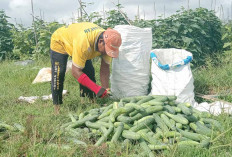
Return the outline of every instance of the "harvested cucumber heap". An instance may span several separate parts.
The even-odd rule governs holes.
[[[137,141],[145,152],[146,151],[149,156],[153,156],[153,150],[157,150],[170,149],[174,144],[178,146],[190,146],[209,147],[211,138],[216,135],[222,132],[222,125],[217,121],[211,118],[210,114],[206,112],[201,112],[191,107],[190,103],[181,103],[179,104],[175,103],[176,97],[174,96],[142,96],[138,97],[122,98],[119,102],[115,102],[105,107],[93,109],[82,113],[79,116],[69,115],[72,121],[60,127],[68,133],[79,135],[89,130],[91,134],[98,134],[100,137],[95,144],[95,146],[99,146],[104,142],[119,142],[124,140]]]

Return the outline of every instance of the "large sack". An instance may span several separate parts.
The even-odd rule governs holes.
[[[148,94],[149,75],[150,71],[149,54],[151,50],[152,46],[152,33],[151,28],[139,28],[134,26],[124,25],[117,25],[114,29],[118,31],[121,35],[122,39],[122,44],[119,49],[120,53],[118,58],[114,58],[112,62],[112,72],[110,80],[111,82],[111,90],[114,98],[119,98],[131,96],[146,95]]]
[[[152,86],[151,94],[154,95],[176,95],[177,97],[177,102],[181,103],[182,102],[188,102],[192,104],[192,106],[195,102],[194,97],[194,87],[193,83],[194,81],[191,70],[189,62],[192,60],[192,54],[189,52],[185,50],[181,49],[177,49],[171,48],[173,49],[156,49],[152,50],[151,54],[152,60],[152,64],[151,69],[152,77],[151,88]]]

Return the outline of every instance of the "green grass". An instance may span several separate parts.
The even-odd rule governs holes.
[[[65,141],[63,137],[53,138],[53,135],[62,124],[68,121],[70,121],[67,115],[70,112],[77,114],[87,109],[98,107],[105,103],[109,104],[113,102],[113,100],[102,100],[98,99],[95,103],[91,103],[86,100],[82,103],[79,96],[79,85],[70,72],[66,74],[64,88],[68,90],[69,94],[64,97],[64,103],[61,108],[61,113],[57,117],[53,113],[53,108],[52,101],[47,101],[37,100],[34,104],[30,104],[18,101],[18,96],[35,96],[50,95],[50,83],[31,84],[33,80],[41,68],[50,66],[49,58],[44,58],[40,61],[36,61],[34,64],[26,66],[17,66],[11,61],[5,61],[0,63],[0,114],[0,121],[4,121],[9,124],[19,123],[26,127],[26,133],[8,132],[3,136],[10,136],[4,140],[0,140],[0,157],[29,156],[38,156],[59,157],[74,156],[78,157],[83,156],[131,156],[135,153],[141,152],[140,148],[136,145],[123,145],[120,143],[111,146],[103,145],[100,147],[93,147],[94,141],[90,141],[85,138],[85,134],[81,139],[83,140],[88,144],[87,148],[81,147],[77,145],[72,145],[71,150],[59,149],[48,147],[52,143],[56,143],[60,145],[70,144],[69,142]],[[157,152],[157,156],[162,157],[168,157],[172,156],[179,157],[220,157],[230,157],[232,153],[232,130],[230,130],[215,141],[211,147],[211,149],[195,148],[173,149],[169,151]],[[199,69],[193,72],[197,84],[196,86],[197,90],[204,89],[204,93],[209,89],[213,89],[213,91],[228,89],[231,87],[231,81],[226,72],[232,69],[231,65],[229,62],[230,67],[226,66],[227,70],[219,70],[222,68],[212,67],[205,69]],[[226,130],[232,127],[232,118],[227,115],[223,114],[215,118],[220,121],[225,129]],[[98,60],[94,60],[94,65],[96,69],[96,78],[99,83],[99,67]],[[226,80],[226,84],[220,79]],[[217,76],[218,74],[223,76]]]

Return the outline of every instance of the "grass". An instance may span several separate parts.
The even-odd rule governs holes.
[[[29,156],[64,157],[69,156],[83,157],[96,156],[133,156],[133,154],[141,151],[138,145],[124,145],[120,143],[111,146],[103,145],[100,147],[93,147],[94,141],[90,141],[86,139],[84,134],[82,138],[89,146],[86,148],[72,144],[71,150],[51,147],[50,144],[55,143],[59,145],[71,144],[61,137],[53,138],[53,135],[61,125],[69,120],[68,113],[71,112],[77,114],[85,110],[92,108],[99,107],[103,104],[108,103],[106,104],[112,103],[112,100],[97,100],[96,103],[91,103],[86,100],[82,103],[79,96],[79,86],[76,80],[72,77],[70,72],[66,74],[64,88],[68,90],[69,94],[64,97],[64,103],[61,108],[61,114],[56,117],[53,113],[53,108],[52,101],[37,100],[34,104],[30,104],[18,101],[18,96],[35,96],[50,95],[50,83],[45,83],[33,84],[31,83],[41,68],[46,67],[50,67],[50,63],[49,58],[44,58],[31,65],[25,66],[17,66],[11,61],[5,61],[0,63],[0,115],[0,121],[4,121],[8,124],[12,125],[15,123],[19,123],[26,127],[25,133],[9,132],[1,136],[6,136],[5,140],[0,140],[0,157]],[[226,66],[220,68],[212,66],[195,70],[194,75],[196,85],[196,91],[206,94],[208,90],[210,93],[228,90],[232,87],[232,81],[229,77],[232,68],[232,64],[228,62]],[[170,151],[157,152],[157,157],[178,157],[176,156],[185,157],[225,157],[223,156],[230,157],[232,153],[232,130],[230,130],[215,141],[211,147],[211,149],[180,148],[176,149],[174,148]],[[225,129],[226,130],[232,127],[232,118],[225,114],[223,114],[215,118],[220,121]],[[94,65],[96,69],[96,78],[99,83],[99,67],[98,60],[94,60]]]

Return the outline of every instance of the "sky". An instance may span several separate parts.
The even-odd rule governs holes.
[[[217,16],[224,20],[228,19],[232,19],[232,0],[119,0],[119,2],[123,7],[121,11],[125,12],[132,21],[139,12],[140,18],[151,19],[157,18],[160,16],[167,17],[173,14],[182,7],[187,8],[194,9],[200,6],[208,9],[212,9],[216,11]],[[38,16],[46,21],[56,21],[68,24],[73,22],[73,18],[78,18],[78,13],[77,11],[80,6],[78,0],[33,0],[34,16]],[[22,24],[26,26],[30,26],[32,22],[32,15],[31,0],[0,0],[0,10],[4,10],[7,16],[12,17],[8,20],[12,23],[17,23]],[[105,11],[109,10],[116,9],[115,3],[117,5],[118,0],[81,0],[87,3],[85,10],[89,14],[93,12],[98,12],[103,13],[103,7]]]

